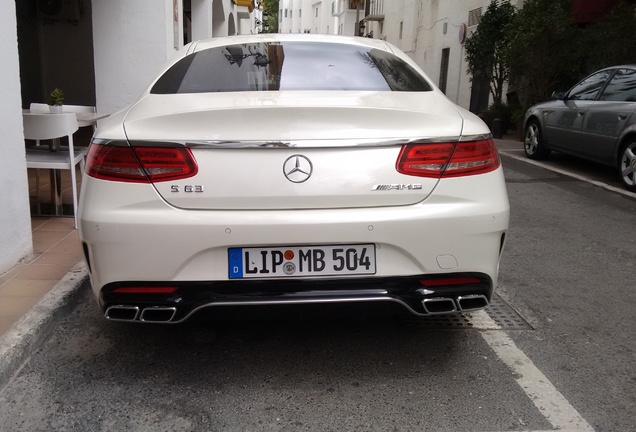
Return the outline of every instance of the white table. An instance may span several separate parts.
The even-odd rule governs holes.
[[[75,112],[77,119],[79,128],[80,127],[96,126],[98,120],[104,119],[111,114],[107,114],[92,112]],[[25,113],[32,113],[30,112],[41,114],[47,112],[43,111],[32,111],[28,109],[23,109],[22,112]],[[48,113],[54,115],[56,114]],[[64,113],[64,111],[61,112]]]
[[[53,208],[54,215],[59,216],[63,215],[62,200],[61,171],[56,169],[50,169],[51,204]],[[95,129],[97,121],[107,117],[111,114],[107,114],[92,112],[74,112],[76,115],[79,127],[92,127]],[[60,151],[60,139],[53,139],[50,145],[50,151]],[[45,111],[32,111],[27,109],[23,109],[22,112],[27,113],[47,114]],[[53,113],[47,113],[50,115],[58,115]]]

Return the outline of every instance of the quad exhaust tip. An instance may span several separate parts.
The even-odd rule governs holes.
[[[176,307],[150,307],[142,310],[140,317],[140,321],[154,323],[169,322],[173,319],[176,314]]]
[[[456,312],[457,310],[454,300],[452,298],[441,297],[437,298],[431,298],[422,300],[423,307],[428,314],[444,314]]]
[[[483,295],[473,294],[474,295],[458,296],[457,298],[457,302],[459,310],[464,311],[469,311],[484,308],[489,304],[487,297]]]
[[[149,307],[142,309],[136,306],[126,305],[115,305],[107,308],[104,314],[105,318],[112,321],[124,321],[126,322],[137,321],[152,323],[163,323],[172,321],[176,315],[177,309],[174,307],[163,307],[159,306]]]
[[[459,296],[454,299],[451,297],[444,297],[428,298],[421,301],[424,309],[427,314],[447,314],[459,311],[471,311],[487,307],[489,303],[487,298],[485,295],[477,294],[468,294],[470,295]]]
[[[106,319],[114,321],[132,321],[136,320],[139,315],[140,310],[137,306],[115,305],[107,308],[104,314]]]

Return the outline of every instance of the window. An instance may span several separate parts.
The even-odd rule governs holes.
[[[595,100],[599,91],[612,73],[612,71],[601,71],[586,78],[574,87],[568,92],[567,99],[574,100]]]
[[[301,18],[302,18],[302,9],[299,9],[298,12],[298,17]]]
[[[450,52],[450,48],[446,48],[442,50],[441,64],[440,69],[439,87],[442,92],[446,94],[447,83],[448,77],[449,62]]]
[[[284,17],[287,18],[288,14],[288,9],[285,9],[284,13]]]
[[[482,9],[481,7],[469,11],[468,18],[468,22],[467,26],[470,27],[477,26],[479,23],[482,13]]]
[[[356,45],[324,43],[288,42],[266,42],[243,45],[233,45],[211,48],[188,55],[169,68],[157,81],[151,90],[151,94],[174,94],[252,91],[302,90],[403,91],[432,91],[430,84],[408,64],[392,54],[384,51]]]
[[[316,7],[315,10],[315,17],[318,17],[318,13],[319,13],[318,7]]]
[[[630,69],[619,69],[615,74],[601,95],[600,100],[609,101],[636,102],[636,70]]]
[[[399,29],[399,39],[402,39],[403,33],[403,22],[400,22]]]

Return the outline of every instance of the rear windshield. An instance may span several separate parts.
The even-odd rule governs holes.
[[[151,93],[158,94],[253,91],[300,90],[416,91],[432,91],[431,86],[420,74],[404,61],[387,52],[362,46],[327,43],[284,42],[272,42],[235,45],[206,49],[183,58],[162,75],[152,88]]]

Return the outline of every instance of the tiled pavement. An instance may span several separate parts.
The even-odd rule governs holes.
[[[34,305],[47,293],[79,262],[83,259],[77,230],[73,229],[73,218],[56,218],[32,217],[33,256],[29,259],[22,262],[6,273],[0,275],[0,336],[5,333]]]
[[[7,272],[0,275],[0,337],[4,334],[28,311],[64,277],[76,264],[83,260],[82,252],[77,229],[75,231],[72,217],[58,217],[32,216],[31,220],[33,241],[33,255],[23,261]],[[70,188],[70,176],[68,171],[62,171],[62,196],[64,205],[72,203],[72,198]],[[41,186],[38,195],[42,201],[46,201],[50,195],[47,170],[41,170]],[[35,170],[29,170],[29,185],[31,198],[35,195]],[[78,170],[78,181],[82,177]]]

